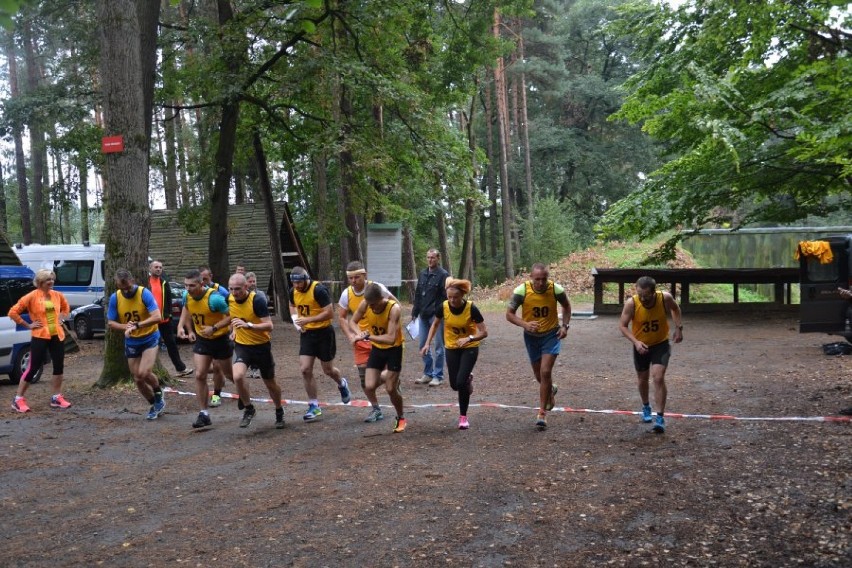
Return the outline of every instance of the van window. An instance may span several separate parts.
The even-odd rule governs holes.
[[[811,283],[829,282],[833,283],[838,281],[839,276],[839,262],[834,262],[826,264],[821,264],[817,258],[809,257],[807,260],[807,281]]]
[[[19,299],[34,289],[32,280],[24,278],[11,278],[9,279],[0,279],[0,316],[7,316],[10,309]]]
[[[94,260],[67,260],[65,261],[54,261],[54,271],[56,275],[56,280],[55,284],[58,286],[87,286],[91,284],[94,267]]]

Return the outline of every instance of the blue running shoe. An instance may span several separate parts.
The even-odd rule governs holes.
[[[665,420],[663,416],[658,415],[655,420],[653,428],[653,432],[658,433],[665,433]]]
[[[650,423],[652,420],[652,410],[650,405],[643,405],[642,412],[642,423]]]
[[[161,416],[164,412],[166,405],[164,398],[160,397],[159,399],[156,399],[152,407],[156,411],[157,417]]]
[[[147,420],[155,420],[159,417],[159,413],[157,411],[155,407],[155,405],[152,405],[149,410],[146,417]]]
[[[310,422],[317,420],[322,416],[322,412],[319,406],[314,405],[310,405],[309,408],[303,417],[303,421]]]
[[[350,391],[348,387],[348,382],[346,378],[342,378],[341,384],[338,388],[340,392],[342,402],[347,405],[351,400],[351,395]]]

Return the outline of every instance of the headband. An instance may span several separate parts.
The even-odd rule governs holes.
[[[294,282],[299,281],[307,281],[310,279],[309,275],[305,274],[295,274],[291,273],[290,276],[290,280]]]
[[[366,274],[366,270],[362,268],[361,269],[353,270],[349,271],[348,269],[346,272],[347,277],[352,276],[354,276],[358,274]]]

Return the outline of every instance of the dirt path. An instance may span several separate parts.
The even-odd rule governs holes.
[[[0,434],[1,566],[160,566],[173,563],[191,566],[582,566],[592,565],[849,566],[851,562],[850,422],[670,418],[667,434],[654,436],[635,416],[576,411],[552,413],[545,433],[533,429],[537,397],[519,331],[491,312],[486,317],[490,333],[475,371],[474,403],[501,403],[510,407],[474,407],[470,412],[471,430],[456,430],[457,409],[430,405],[456,402],[449,387],[428,388],[411,384],[420,371],[414,348],[407,348],[404,381],[410,428],[403,434],[391,434],[391,420],[365,425],[366,408],[329,406],[319,423],[304,424],[301,404],[286,407],[287,428],[275,431],[271,406],[262,404],[249,430],[238,429],[239,413],[231,400],[212,412],[214,428],[199,432],[189,427],[197,411],[192,397],[169,394],[167,413],[155,423],[144,420],[145,404],[135,390],[95,391],[89,388],[99,374],[102,340],[86,341],[82,353],[67,360],[67,396],[75,405],[63,414],[47,409],[48,384],[36,384],[30,391],[31,414],[15,415],[4,401]],[[794,319],[766,317],[756,321],[735,321],[725,317],[686,316],[685,342],[675,348],[669,372],[669,412],[730,415],[743,418],[822,417],[852,405],[852,357],[825,357],[819,348],[827,336],[797,334]],[[637,410],[638,403],[627,342],[618,335],[615,317],[573,321],[555,375],[560,388],[556,405],[589,410]],[[285,398],[305,400],[296,362],[296,334],[283,325],[276,333],[275,355]],[[321,378],[321,400],[340,401],[331,379]],[[340,344],[338,366],[351,376],[351,353]],[[11,400],[14,387],[3,383],[0,399]],[[261,381],[252,381],[253,396],[265,396]]]

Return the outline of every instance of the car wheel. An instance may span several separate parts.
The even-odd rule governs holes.
[[[24,372],[30,364],[31,354],[31,350],[29,344],[18,351],[13,362],[13,368],[10,373],[10,377],[13,383],[19,383]],[[32,384],[37,383],[40,379],[43,373],[43,367],[38,369],[34,376],[29,382]]]
[[[91,325],[87,317],[83,316],[78,316],[74,321],[74,325],[75,331],[77,338],[81,340],[85,340],[92,339],[94,335]]]

